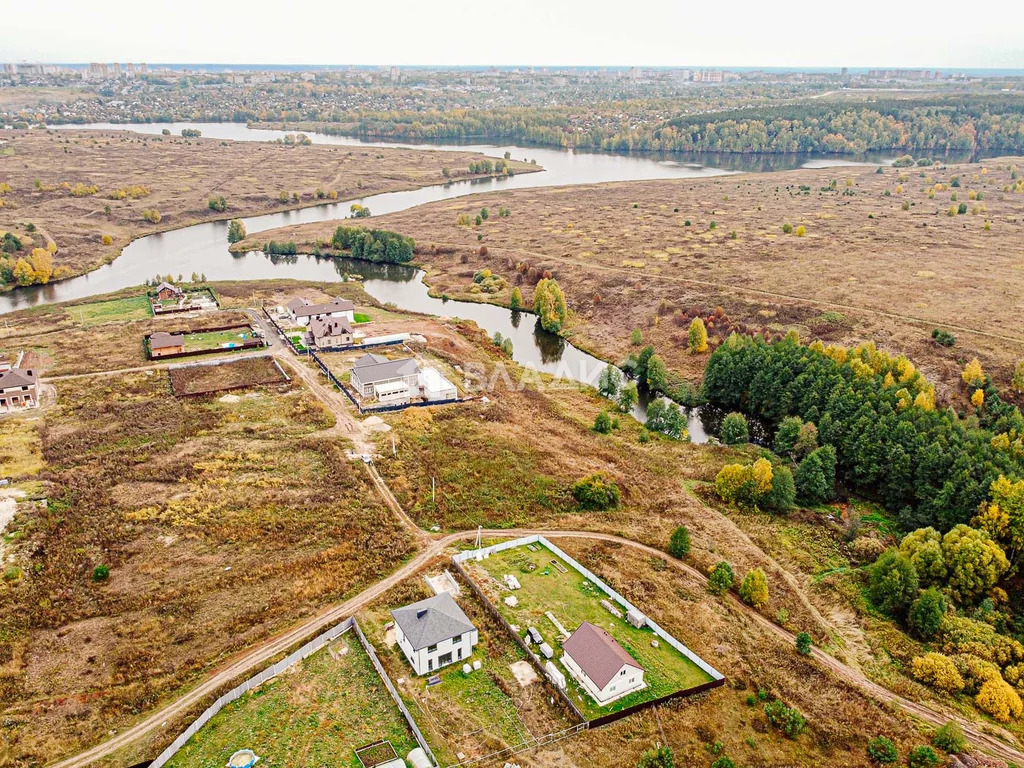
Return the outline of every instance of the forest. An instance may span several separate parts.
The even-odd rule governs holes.
[[[710,402],[727,410],[742,411],[777,427],[788,415],[816,424],[820,444],[835,447],[838,479],[849,488],[879,501],[897,515],[905,531],[929,525],[943,531],[970,521],[989,498],[993,485],[1002,477],[1024,477],[1024,419],[1019,410],[1001,399],[991,381],[979,370],[965,372],[965,383],[981,395],[972,396],[972,412],[962,418],[951,409],[936,409],[934,389],[906,357],[892,357],[867,343],[852,350],[816,342],[806,347],[789,338],[775,344],[733,335],[711,355],[705,374],[704,393]]]
[[[348,227],[341,225],[336,230],[330,243],[336,249],[350,251],[351,258],[364,259],[375,262],[404,263],[412,260],[415,246],[414,239],[386,230],[372,230],[359,227]]]

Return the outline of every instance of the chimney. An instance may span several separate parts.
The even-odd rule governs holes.
[[[423,609],[419,609],[417,612],[417,619],[422,619],[427,615],[428,611],[428,609],[424,608]]]

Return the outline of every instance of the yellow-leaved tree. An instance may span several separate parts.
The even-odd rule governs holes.
[[[962,373],[962,380],[971,387],[979,387],[985,383],[985,375],[978,359],[974,358],[966,365]]]
[[[983,407],[985,399],[985,395],[983,390],[979,388],[975,390],[971,397],[971,401],[974,406],[979,409]]]

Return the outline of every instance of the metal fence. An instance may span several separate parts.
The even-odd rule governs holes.
[[[379,659],[373,646],[365,636],[354,616],[352,621],[361,645],[369,656],[374,667],[405,719],[418,745],[426,754],[434,765],[439,765],[437,761],[412,715],[408,710]]]
[[[262,306],[263,313],[277,331],[281,337],[292,351],[297,355],[304,354],[304,350],[300,350],[290,337],[286,334],[266,308],[265,306]]]
[[[236,700],[244,694],[275,677],[290,667],[323,647],[356,625],[355,618],[351,617],[316,637],[288,656],[245,681],[217,699],[150,764],[150,768],[162,768],[182,746],[228,704]]]

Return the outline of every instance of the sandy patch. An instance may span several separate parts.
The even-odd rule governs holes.
[[[533,667],[528,661],[521,660],[509,665],[518,683],[523,687],[525,687],[537,681],[538,677]]]

